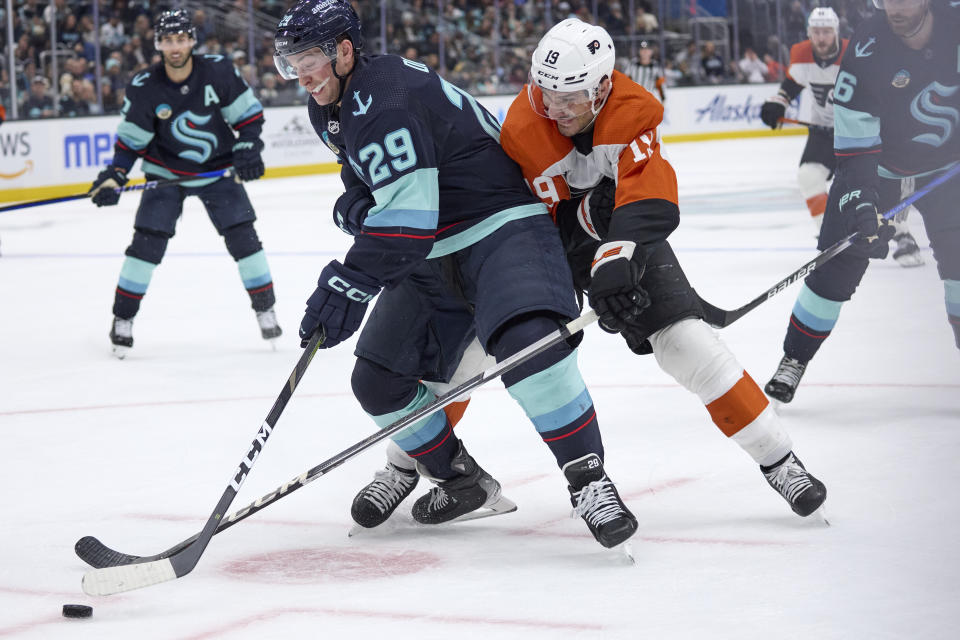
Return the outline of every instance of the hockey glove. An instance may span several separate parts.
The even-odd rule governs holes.
[[[342,231],[352,236],[361,235],[363,222],[375,202],[367,185],[358,185],[348,189],[336,201],[333,212],[333,220]]]
[[[380,291],[381,287],[370,277],[344,266],[339,261],[332,261],[322,271],[318,281],[318,286],[307,302],[305,313],[300,325],[299,333],[301,340],[301,347],[306,347],[310,338],[322,324],[327,335],[320,348],[332,347],[350,338],[359,327],[367,310],[367,305]]]
[[[125,170],[121,168],[109,165],[99,173],[96,179],[93,183],[88,193],[94,203],[98,207],[115,205],[119,202],[120,193],[114,190],[125,185],[128,181]]]
[[[242,181],[250,181],[258,179],[264,175],[265,169],[261,155],[261,151],[263,147],[263,142],[258,139],[253,141],[237,141],[232,148],[232,161],[237,177]]]
[[[891,224],[879,214],[876,203],[878,199],[876,190],[871,187],[850,189],[840,197],[839,207],[846,232],[859,234],[854,238],[854,244],[865,250],[866,255],[871,258],[885,258],[889,250],[889,240],[893,237],[895,230]]]
[[[642,250],[637,250],[636,243],[629,241],[616,241],[603,244],[597,250],[591,272],[591,280],[588,292],[589,303],[599,316],[599,324],[606,332],[617,333],[623,331],[650,305],[649,295],[639,284],[644,272],[644,260]]]
[[[772,97],[763,103],[760,114],[761,121],[765,124],[773,129],[778,129],[781,125],[781,119],[785,116],[786,109],[790,102],[784,93],[781,90],[777,95]]]

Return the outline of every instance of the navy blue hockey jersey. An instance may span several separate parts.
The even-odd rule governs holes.
[[[345,265],[363,272],[389,288],[399,282],[423,259],[438,257],[466,247],[514,219],[547,213],[546,207],[527,190],[518,166],[505,153],[499,144],[500,123],[470,95],[446,81],[422,63],[391,55],[359,57],[339,110],[309,102],[310,119],[317,132],[345,166],[340,173],[346,188],[362,183],[369,188],[376,203],[364,220],[363,229],[344,259]]]
[[[922,50],[909,49],[891,30],[883,12],[879,12],[859,26],[850,40],[834,89],[835,113],[835,147],[840,171],[893,178],[924,175],[960,161],[960,50],[960,3],[934,4],[932,38]]]
[[[128,85],[122,110],[123,119],[118,128],[113,164],[129,171],[137,157],[143,157],[143,173],[153,176],[171,178],[228,168],[232,161],[232,148],[237,140],[236,130],[241,140],[253,142],[258,149],[263,148],[259,138],[263,123],[262,106],[232,63],[221,55],[193,55],[193,71],[183,83],[174,83],[166,75],[163,64],[159,63],[136,75]],[[196,185],[208,184],[208,180],[197,181]]]

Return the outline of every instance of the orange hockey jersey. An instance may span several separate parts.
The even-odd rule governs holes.
[[[611,94],[595,120],[592,130],[570,138],[560,134],[554,121],[537,115],[529,103],[526,87],[521,91],[509,109],[501,130],[501,144],[509,156],[518,163],[531,190],[547,204],[553,215],[578,215],[583,231],[598,240],[632,240],[647,250],[665,239],[677,226],[679,219],[677,180],[673,168],[660,153],[660,128],[664,107],[650,94],[624,74],[614,70]],[[612,216],[605,220],[586,219],[585,208],[557,207],[561,201],[579,197],[599,183],[605,177],[616,180],[615,204]]]

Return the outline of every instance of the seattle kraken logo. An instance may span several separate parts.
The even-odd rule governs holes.
[[[942,146],[953,134],[954,130],[960,123],[960,113],[956,108],[942,104],[936,104],[957,93],[960,86],[947,87],[935,81],[922,90],[912,101],[910,107],[911,114],[916,120],[933,128],[939,129],[939,133],[924,133],[913,137],[914,141],[936,147]],[[934,101],[934,93],[938,97],[938,101]]]
[[[362,101],[360,96],[359,91],[354,91],[354,98],[358,106],[358,110],[353,112],[353,116],[358,116],[366,114],[370,107],[372,103],[372,95],[368,95],[368,97],[365,103]]]
[[[190,111],[186,111],[175,119],[171,126],[173,135],[180,143],[191,148],[179,153],[179,157],[201,164],[209,160],[218,142],[216,135],[200,128],[208,123],[212,116],[200,116]]]

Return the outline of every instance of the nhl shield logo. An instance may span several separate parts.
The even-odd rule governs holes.
[[[328,123],[327,128],[330,133],[334,135],[338,134],[340,131],[340,125],[339,121],[335,120],[330,120]]]
[[[908,71],[904,69],[900,69],[894,76],[891,83],[895,88],[904,88],[909,84],[910,80],[910,75]]]
[[[594,40],[587,44],[587,47],[590,53],[595,55],[598,50],[601,46],[598,40]]]
[[[169,119],[172,115],[172,108],[167,104],[162,104],[157,107],[155,111],[156,115],[159,119],[164,120]]]

